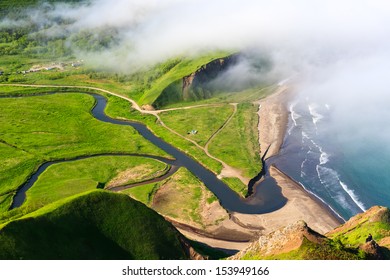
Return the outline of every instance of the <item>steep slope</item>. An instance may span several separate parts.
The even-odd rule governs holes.
[[[339,240],[348,247],[358,247],[366,253],[366,258],[373,259],[390,259],[390,211],[387,207],[375,206],[364,212],[366,213],[359,214],[353,217],[344,224],[326,234],[330,238]],[[372,240],[368,242],[369,238],[370,234],[372,236]]]
[[[199,60],[199,62],[207,62],[202,65],[198,64],[197,68],[193,67],[197,65],[191,67],[187,67],[187,71],[181,73],[186,75],[180,77],[176,77],[176,80],[172,80],[170,84],[166,84],[164,89],[160,93],[158,97],[153,101],[152,105],[156,108],[160,108],[166,105],[182,101],[203,100],[212,97],[214,89],[210,82],[220,74],[238,61],[239,54],[226,55],[224,56],[220,56],[211,60],[209,57],[208,61],[204,59]]]
[[[147,109],[151,105],[157,108],[162,106],[182,99],[182,93],[183,81],[195,73],[199,73],[209,65],[219,64],[219,61],[230,55],[232,52],[220,51],[215,52],[211,52],[197,57],[185,58],[181,58],[171,61],[171,64],[168,60],[164,65],[155,65],[156,69],[152,69],[150,73],[145,73],[143,74],[148,82],[139,90],[143,93],[138,102]]]
[[[282,228],[265,236],[261,236],[258,240],[253,243],[246,249],[233,256],[232,259],[305,259],[309,260],[320,259],[390,259],[389,249],[390,231],[390,212],[388,208],[376,206],[370,209],[365,213],[357,215],[344,224],[328,233],[324,236],[319,234],[308,227],[302,220]],[[370,233],[373,239],[367,239]]]
[[[6,224],[0,231],[0,259],[187,259],[191,248],[187,245],[182,235],[162,217],[141,203],[134,200],[125,195],[116,194],[103,191],[93,191],[46,207],[21,219]]]

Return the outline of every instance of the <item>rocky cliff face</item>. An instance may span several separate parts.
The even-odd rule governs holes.
[[[231,259],[390,259],[390,210],[385,207],[375,206],[367,211],[352,218],[344,224],[331,231],[324,236],[317,233],[308,227],[304,221],[299,221],[278,230],[265,236],[262,236],[254,242],[246,249],[231,257]]]
[[[232,55],[222,59],[218,59],[211,62],[203,66],[198,70],[190,75],[183,78],[182,87],[182,91],[184,100],[195,98],[202,99],[206,98],[211,97],[214,89],[209,83],[215,79],[218,75],[225,71],[231,66],[237,62],[239,55]]]
[[[206,99],[212,97],[215,92],[215,88],[209,83],[214,80],[218,75],[222,73],[237,62],[239,55],[235,54],[225,58],[217,59],[203,66],[193,73],[178,80],[169,85],[161,94],[152,105],[156,108],[159,108],[168,104],[183,101]]]

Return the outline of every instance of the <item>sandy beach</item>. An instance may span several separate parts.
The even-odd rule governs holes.
[[[339,225],[340,221],[328,207],[316,198],[304,190],[303,187],[289,177],[274,166],[270,166],[270,176],[274,178],[281,189],[283,196],[287,197],[287,202],[285,206],[278,210],[270,213],[258,215],[232,214],[246,226],[260,226],[264,228],[261,234],[266,234],[296,221],[303,220],[313,229],[323,234],[331,230]],[[258,100],[259,108],[259,124],[258,128],[259,132],[259,139],[262,155],[266,159],[279,153],[287,128],[289,113],[287,108],[291,95],[287,86],[280,86],[272,95],[262,100]]]
[[[341,223],[339,219],[328,207],[315,197],[304,190],[302,186],[293,180],[286,174],[282,173],[276,166],[271,166],[269,171],[271,176],[275,179],[283,194],[287,199],[286,205],[280,209],[270,213],[253,215],[251,214],[231,213],[230,219],[224,221],[219,227],[206,230],[216,238],[178,226],[179,230],[188,237],[216,248],[223,248],[229,250],[241,250],[251,244],[250,240],[245,241],[239,238],[240,233],[247,238],[252,235],[252,240],[257,239],[260,235],[265,235],[282,227],[300,220],[304,220],[312,229],[322,234],[329,232]],[[262,156],[266,159],[279,153],[287,129],[289,114],[287,107],[291,95],[287,86],[281,86],[276,89],[274,94],[255,103],[259,105],[258,117],[259,115],[259,126],[258,124],[260,146],[262,151]],[[232,236],[231,240],[217,237],[228,236]]]
[[[282,145],[288,122],[288,116],[289,114],[286,105],[290,96],[287,86],[279,86],[272,95],[255,103],[259,105],[258,118],[259,116],[259,125],[258,125],[260,148],[264,160],[279,153],[279,150]]]

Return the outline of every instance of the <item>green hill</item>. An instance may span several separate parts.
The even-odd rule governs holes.
[[[134,200],[125,195],[111,193],[104,191],[94,191],[75,197],[66,199],[43,208],[18,220],[5,224],[0,231],[0,259],[149,259],[188,259],[183,245],[183,236],[161,216],[141,203]]]

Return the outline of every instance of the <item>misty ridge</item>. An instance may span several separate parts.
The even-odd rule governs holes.
[[[387,124],[389,97],[387,85],[390,61],[390,6],[387,1],[373,0],[320,1],[300,0],[295,1],[277,0],[271,1],[245,0],[241,1],[225,0],[206,1],[202,0],[119,0],[114,2],[106,0],[90,0],[56,4],[44,2],[37,8],[33,8],[17,14],[10,13],[1,20],[0,29],[15,28],[31,28],[30,38],[35,38],[37,42],[47,39],[61,39],[63,52],[84,60],[95,67],[130,73],[142,68],[180,56],[194,56],[214,50],[227,50],[244,54],[236,64],[216,79],[215,83],[224,85],[232,91],[242,89],[242,85],[255,85],[257,81],[277,82],[288,78],[297,96],[327,104],[332,111],[334,125],[329,133],[339,133],[341,137],[350,137],[350,132],[354,131],[357,138],[373,135],[383,144],[390,138],[390,129]],[[39,51],[39,44],[31,47],[33,51]]]

